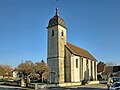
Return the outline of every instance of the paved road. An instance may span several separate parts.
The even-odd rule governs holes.
[[[40,90],[107,90],[107,86],[103,84],[98,84],[96,85],[87,85],[81,86],[73,87],[59,88],[54,88],[44,89],[46,88]]]
[[[68,87],[60,88],[61,87],[57,88],[48,88],[38,89],[41,90],[107,90],[107,86],[104,84],[97,84],[95,85],[84,85],[72,87]],[[0,86],[0,90],[33,90],[35,89],[27,89],[18,87],[4,86]],[[8,88],[10,89],[5,89]],[[13,88],[14,88],[15,89],[13,89]]]

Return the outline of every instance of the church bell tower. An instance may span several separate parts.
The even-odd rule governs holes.
[[[64,21],[58,14],[58,8],[56,8],[56,13],[54,17],[49,20],[49,23],[47,28],[48,30],[48,41],[47,56],[47,62],[50,68],[49,82],[52,83],[64,83],[64,63],[65,53],[66,37],[66,26]]]

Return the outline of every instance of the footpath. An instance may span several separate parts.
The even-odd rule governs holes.
[[[17,89],[20,90],[18,89],[27,90],[33,90],[31,89],[22,87],[10,86],[4,85],[0,85],[0,88],[8,88],[13,89]]]

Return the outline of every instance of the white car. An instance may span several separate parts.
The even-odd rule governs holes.
[[[111,90],[120,90],[120,82],[115,82],[110,89]]]

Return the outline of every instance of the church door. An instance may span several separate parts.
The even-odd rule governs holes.
[[[51,83],[55,83],[55,72],[51,72]]]

